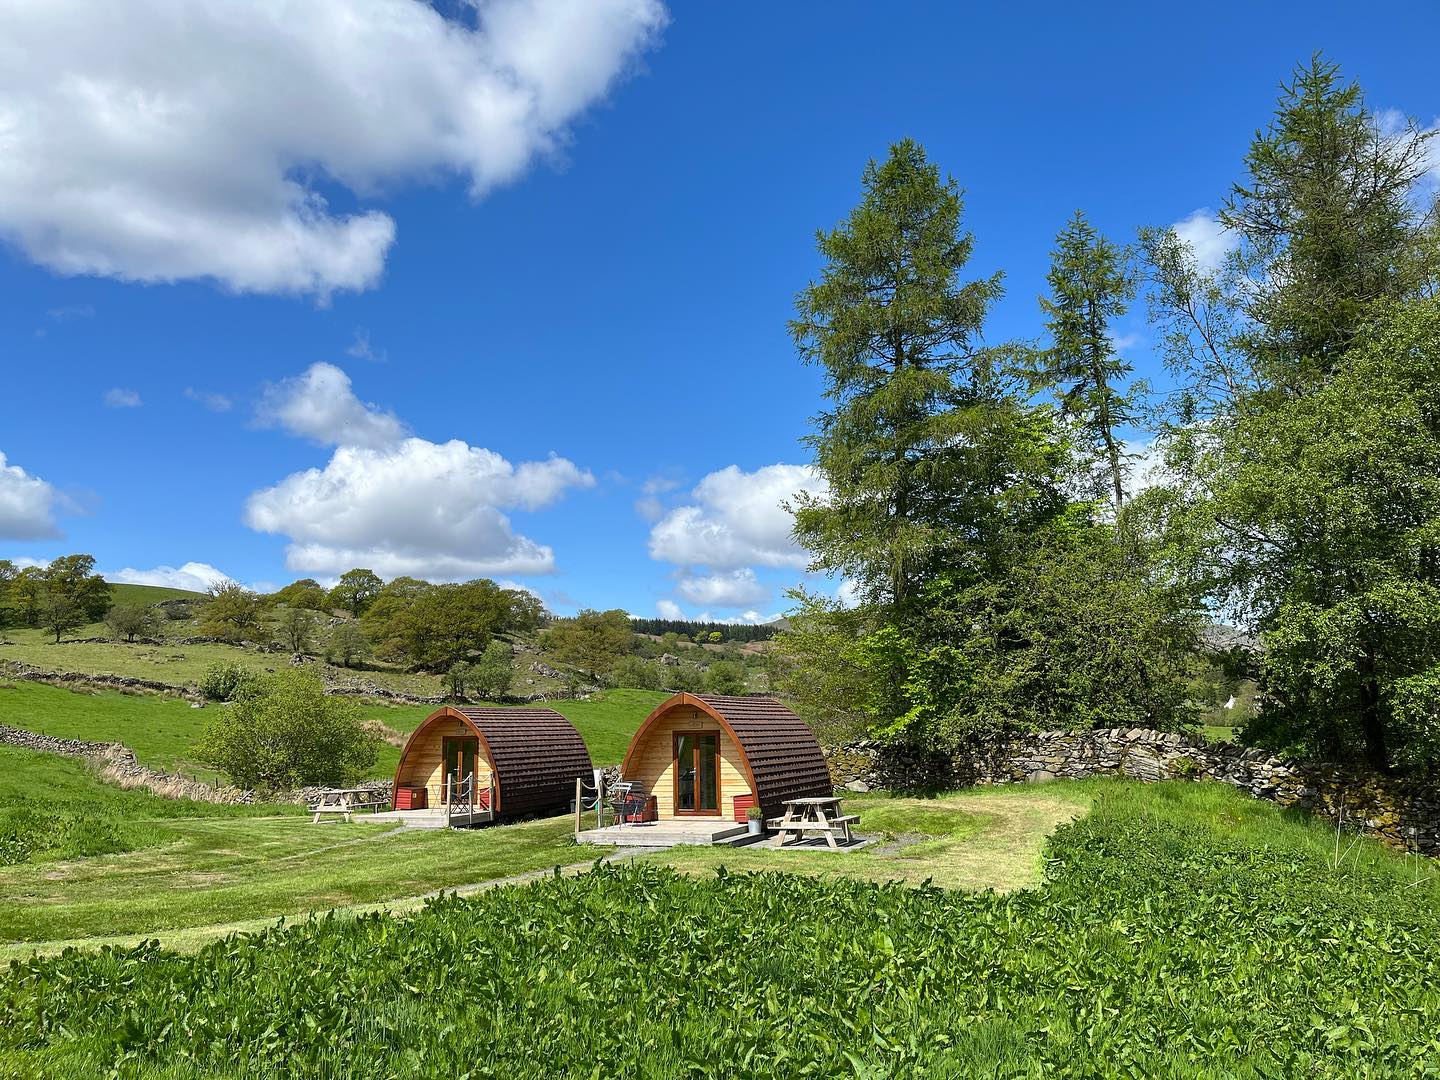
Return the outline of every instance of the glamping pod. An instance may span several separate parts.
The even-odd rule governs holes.
[[[637,785],[653,803],[652,816],[659,820],[712,817],[743,822],[750,806],[759,804],[766,818],[781,816],[785,799],[832,796],[833,788],[826,762],[815,734],[798,716],[773,698],[680,694],[662,703],[644,721],[630,743],[621,770],[621,779]]]
[[[392,809],[405,810],[465,806],[475,820],[490,820],[564,811],[574,799],[577,778],[591,779],[593,770],[588,750],[576,728],[563,715],[546,708],[462,708],[446,706],[433,712],[413,733],[404,745],[394,779]]]

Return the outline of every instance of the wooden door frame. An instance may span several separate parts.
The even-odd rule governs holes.
[[[721,817],[723,806],[723,749],[720,730],[710,730],[672,731],[673,812],[676,817]],[[714,809],[681,810],[679,782],[680,773],[679,742],[682,737],[715,736],[715,759],[716,805]],[[698,805],[699,799],[698,745],[697,747],[696,776],[693,794]]]
[[[480,758],[479,739],[475,734],[442,735],[442,747],[440,777],[440,801],[444,806],[446,793],[446,779],[448,772],[449,747],[452,743],[469,741],[474,746],[474,772],[478,775],[478,766]],[[460,761],[463,768],[463,751]]]

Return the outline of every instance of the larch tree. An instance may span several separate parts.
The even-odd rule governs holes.
[[[1001,292],[1001,275],[964,282],[959,278],[972,253],[973,237],[961,229],[962,195],[953,179],[943,178],[919,144],[908,139],[895,144],[884,162],[870,161],[862,177],[862,198],[841,226],[816,238],[825,263],[822,275],[798,296],[791,332],[801,358],[824,369],[829,408],[816,418],[816,431],[806,439],[829,490],[822,496],[797,496],[795,535],[814,555],[813,569],[841,574],[859,583],[871,599],[902,611],[915,597],[918,575],[938,543],[936,501],[947,499],[956,462],[973,442],[974,409],[989,403],[988,368],[978,340],[987,310]]]
[[[1127,476],[1126,457],[1119,429],[1136,421],[1136,401],[1143,395],[1145,387],[1130,385],[1132,366],[1119,356],[1113,337],[1113,321],[1124,314],[1137,289],[1134,277],[1128,268],[1128,253],[1105,239],[1078,211],[1057,238],[1048,278],[1050,295],[1039,300],[1051,338],[1050,347],[1039,352],[1036,375],[1040,386],[1058,395],[1062,417],[1080,429],[1082,449],[1103,466],[1102,471],[1117,517],[1124,503]]]

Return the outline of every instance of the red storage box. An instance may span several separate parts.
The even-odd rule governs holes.
[[[428,804],[428,793],[425,787],[401,787],[396,790],[395,809],[400,810],[413,810],[426,809]]]
[[[753,794],[747,794],[745,795],[739,795],[734,797],[734,803],[735,821],[738,823],[746,823],[748,819],[748,811],[751,806],[755,805],[755,799]]]
[[[651,794],[645,801],[643,811],[628,802],[621,816],[621,820],[626,823],[651,822],[658,820],[658,809],[657,798]]]

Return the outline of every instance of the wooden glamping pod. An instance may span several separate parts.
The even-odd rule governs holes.
[[[446,706],[433,712],[406,741],[395,773],[392,800],[392,809],[442,811],[450,824],[472,824],[501,819],[565,811],[574,798],[577,778],[592,779],[593,771],[588,749],[575,727],[563,715],[546,708],[462,708]]]
[[[743,822],[750,806],[759,804],[766,818],[781,816],[787,799],[832,796],[833,788],[826,761],[813,731],[797,716],[774,698],[703,695],[680,693],[663,702],[646,719],[632,739],[621,768],[621,780],[635,783],[654,800],[654,817],[660,821],[703,820]]]

